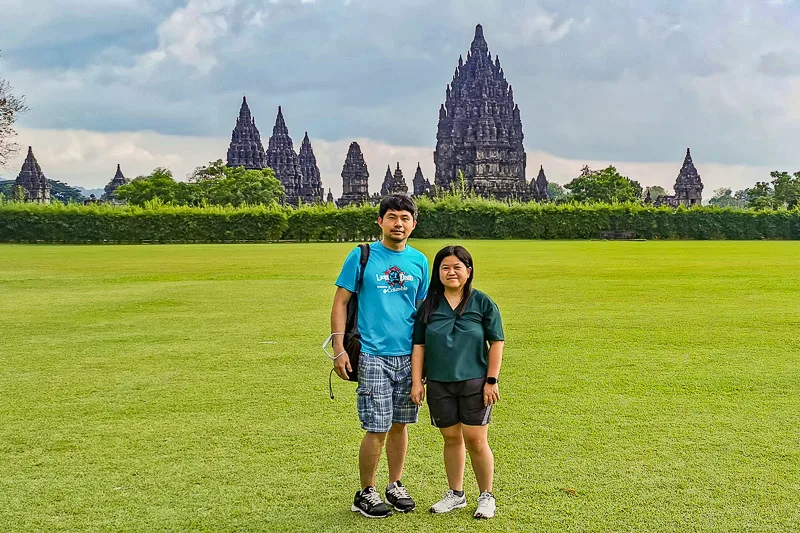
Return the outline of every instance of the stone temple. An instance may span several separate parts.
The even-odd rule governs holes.
[[[430,182],[424,176],[422,172],[419,162],[412,182],[413,188],[413,195],[416,197],[423,196],[431,193],[432,188]]]
[[[280,105],[273,129],[273,133],[269,140],[266,156],[267,167],[272,168],[276,176],[285,188],[285,203],[293,205],[298,205],[302,192],[303,177],[299,158],[293,147],[293,142],[290,136],[283,115]]]
[[[25,191],[27,201],[35,203],[49,204],[51,200],[51,186],[42,171],[32,151],[32,147],[29,147],[27,156],[22,166],[20,173],[16,179],[15,183]]]
[[[324,190],[322,186],[321,176],[313,149],[307,132],[306,131],[299,153],[299,159],[302,177],[299,197],[304,204],[319,203],[323,202]]]
[[[126,178],[122,173],[120,165],[118,164],[115,175],[109,183],[105,186],[102,200],[111,202],[112,203],[120,203],[116,196],[116,190],[121,186],[130,183],[130,179]]]
[[[482,26],[478,24],[466,61],[460,56],[451,84],[447,86],[445,103],[440,107],[436,149],[433,156],[436,168],[435,184],[448,189],[456,178],[459,170],[463,172],[468,186],[481,196],[493,196],[499,199],[527,199],[530,194],[526,178],[526,156],[523,145],[523,133],[519,107],[514,102],[513,90],[506,80],[498,56],[493,61],[484,36]]]
[[[404,178],[398,162],[394,174],[392,174],[390,167],[387,165],[387,170],[381,190],[380,194],[382,198],[387,196],[399,194],[402,195],[407,195],[409,190]]]
[[[232,139],[227,154],[227,167],[244,167],[249,170],[259,170],[266,167],[266,158],[259,131],[251,114],[246,98],[244,96],[235,128],[232,133]]]
[[[684,161],[674,186],[675,195],[671,196],[659,196],[655,201],[654,205],[658,206],[663,205],[674,207],[681,205],[688,207],[701,205],[703,186],[700,176],[693,162],[689,147],[687,149]]]
[[[351,204],[360,204],[371,200],[368,189],[368,183],[369,173],[360,147],[357,142],[351,142],[341,174],[343,181],[343,193],[341,198],[337,202],[337,207],[344,207]]]

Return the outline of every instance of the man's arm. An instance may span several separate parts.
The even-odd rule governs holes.
[[[347,313],[347,305],[353,293],[341,287],[337,287],[333,302],[331,314],[331,332],[345,332]],[[344,353],[344,335],[334,335],[332,341],[334,356],[338,355],[334,361],[334,369],[338,376],[345,380],[349,380],[349,372],[353,371],[347,353]]]

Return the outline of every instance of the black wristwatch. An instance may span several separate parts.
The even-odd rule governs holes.
[[[486,383],[492,385],[497,384],[498,382],[498,378],[494,377],[487,377],[486,379]]]

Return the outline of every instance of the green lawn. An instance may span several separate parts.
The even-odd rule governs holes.
[[[413,427],[405,482],[417,500],[419,511],[375,523],[348,510],[358,483],[356,456],[360,437],[353,383],[335,382],[336,400],[327,398],[328,361],[318,347],[327,333],[333,282],[350,244],[125,246],[0,246],[0,530],[426,531],[678,531],[800,531],[800,242],[465,242],[476,259],[476,285],[494,298],[503,313],[508,341],[501,382],[501,402],[495,410],[489,437],[496,454],[497,518],[483,524],[470,518],[478,490],[468,466],[466,487],[471,506],[452,515],[430,516],[426,510],[446,489],[439,433],[424,420]],[[419,241],[415,244],[431,258],[444,242]],[[386,482],[385,462],[379,472],[380,485]]]

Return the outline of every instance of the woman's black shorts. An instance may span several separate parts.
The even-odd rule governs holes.
[[[473,426],[481,426],[486,425],[490,422],[492,406],[484,406],[484,390],[485,378],[478,378],[464,381],[452,382],[441,382],[428,380],[426,396],[433,426],[440,428],[450,427],[458,423]]]

